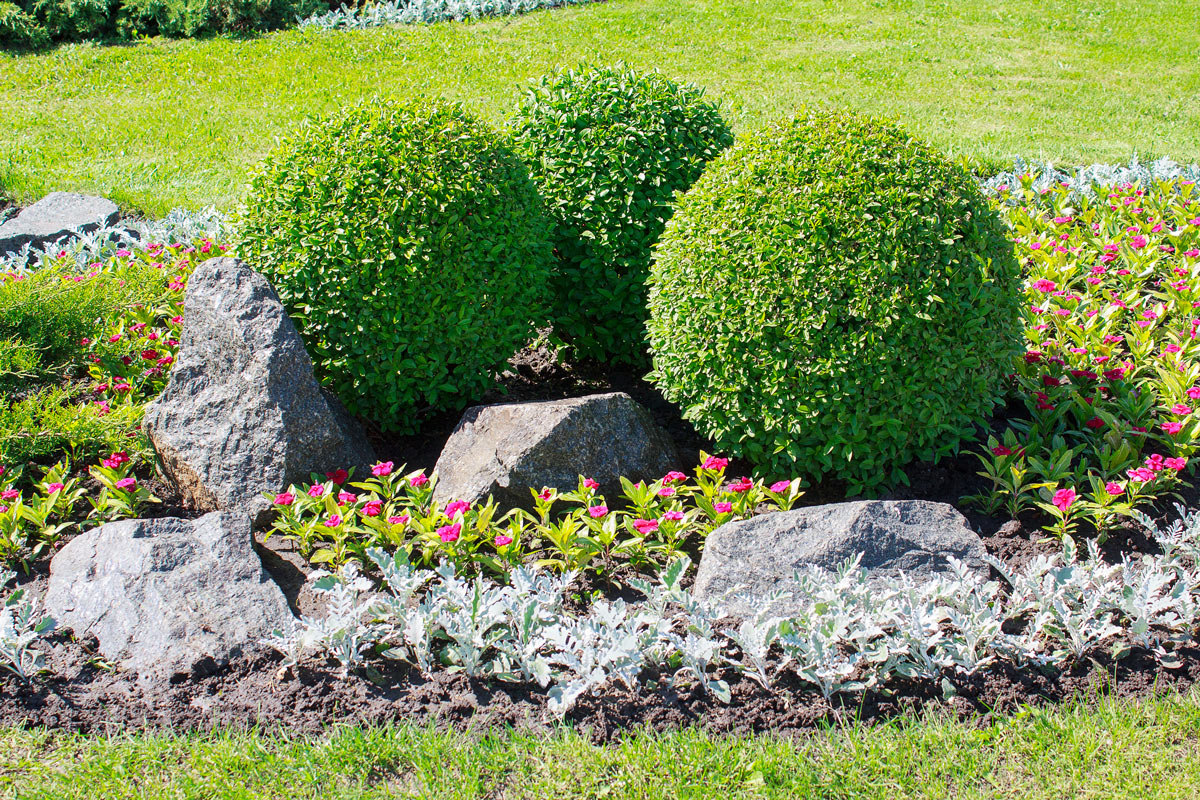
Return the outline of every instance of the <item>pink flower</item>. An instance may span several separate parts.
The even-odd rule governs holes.
[[[325,527],[333,528],[337,527],[341,524],[342,520],[341,516],[337,514],[331,514],[324,522]]]
[[[681,521],[684,517],[683,512],[675,510],[665,512],[662,516],[662,520],[677,521]]]
[[[345,469],[337,469],[336,471],[326,472],[325,477],[332,480],[335,485],[339,486],[343,485],[350,475]]]
[[[599,487],[599,483],[593,479],[589,478],[585,478],[583,482],[584,488],[592,490],[597,490]]]
[[[447,517],[452,518],[458,514],[466,511],[470,506],[469,502],[461,501],[453,501],[447,505],[444,512]]]
[[[1145,248],[1148,244],[1148,240],[1146,236],[1142,235],[1134,236],[1130,241],[1130,246],[1134,249],[1140,249]]]
[[[664,484],[668,484],[679,481],[686,480],[687,476],[683,473],[678,471],[670,471],[663,477],[662,481]]]
[[[1177,457],[1164,459],[1163,464],[1165,468],[1175,471],[1180,471],[1186,468],[1187,462],[1187,458]]]
[[[549,488],[545,488],[537,495],[541,500],[546,501],[550,500],[554,492]]]
[[[65,488],[63,483],[58,482],[54,482],[47,485],[47,493],[50,494],[61,491]]]
[[[1200,400],[1200,386],[1193,386],[1187,390],[1187,395],[1189,399],[1196,400]]]
[[[1149,482],[1154,480],[1155,476],[1154,472],[1144,467],[1127,470],[1127,476],[1132,480],[1136,482],[1143,483]]]
[[[276,495],[274,502],[276,505],[289,506],[293,504],[295,500],[295,496],[289,492],[284,492]]]
[[[1003,456],[1007,456],[1012,454],[1012,450],[1006,446],[999,445],[991,449],[993,455],[1002,457]]]
[[[728,502],[718,502],[714,504],[714,511],[718,514],[724,514],[732,512],[732,503]]]
[[[791,484],[790,481],[782,480],[771,485],[770,491],[777,494],[785,491],[789,489]]]
[[[497,548],[506,546],[512,543],[513,539],[506,535],[501,534],[494,537],[494,544]]]
[[[1034,282],[1033,287],[1039,291],[1046,293],[1054,292],[1057,288],[1057,284],[1055,282],[1045,279],[1040,279]]]
[[[1058,508],[1065,514],[1075,502],[1077,495],[1074,489],[1068,487],[1055,492],[1051,503]]]
[[[729,461],[725,458],[710,456],[702,463],[702,469],[716,471],[725,469],[728,465]]]
[[[371,467],[372,475],[378,477],[389,476],[392,472],[394,467],[394,463],[390,461],[386,462],[381,462],[377,463]]]
[[[1180,403],[1172,406],[1170,410],[1171,413],[1176,415],[1183,416],[1190,414],[1192,410],[1189,406]]]
[[[1093,429],[1099,429],[1105,427],[1105,422],[1099,417],[1093,417],[1086,422],[1086,427]]]
[[[378,516],[381,512],[383,504],[381,500],[371,500],[364,505],[361,512],[364,516],[373,517]]]
[[[597,506],[592,506],[588,507],[588,513],[593,518],[603,518],[608,512],[608,508],[602,504]]]
[[[0,493],[0,499],[7,501],[11,501],[20,497],[20,492],[13,489],[7,489]]]
[[[312,497],[321,497],[324,493],[324,486],[321,484],[314,484],[308,490],[307,494]]]
[[[658,520],[635,519],[632,526],[640,533],[643,535],[647,535],[657,530],[659,526]]]
[[[418,488],[428,483],[428,478],[423,473],[419,473],[410,478],[410,486]]]
[[[753,482],[747,477],[742,477],[735,482],[728,485],[727,490],[737,493],[742,493],[747,491],[753,486]]]
[[[657,495],[660,497],[668,497],[673,496],[676,492],[675,488],[668,486],[664,486],[658,490]]]
[[[338,501],[339,505],[344,504],[354,504],[357,500],[357,495],[353,493],[345,491],[341,491],[338,495]]]
[[[117,481],[115,484],[116,487],[123,490],[130,491],[134,490],[137,486],[137,480],[133,477],[127,477]]]
[[[391,525],[404,525],[409,521],[410,517],[406,514],[402,514],[397,516],[392,516],[388,518],[388,523]]]
[[[0,505],[0,514],[7,513],[9,510],[9,506],[5,505]]]
[[[459,539],[461,531],[461,524],[456,523],[440,527],[437,531],[437,534],[442,541],[446,543],[450,543]]]
[[[129,462],[129,456],[123,451],[115,452],[101,462],[104,467],[111,469],[115,469],[121,465]]]
[[[1104,489],[1107,494],[1114,497],[1121,495],[1123,492],[1123,487],[1118,483],[1110,481],[1105,485]]]
[[[1161,426],[1162,430],[1169,435],[1173,435],[1179,433],[1183,427],[1183,423],[1179,422],[1164,422]]]

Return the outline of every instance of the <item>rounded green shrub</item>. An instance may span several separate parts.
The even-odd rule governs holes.
[[[906,480],[901,467],[915,459],[935,459],[956,449],[1001,398],[1005,373],[1018,346],[1019,267],[1004,225],[969,174],[894,125],[838,112],[796,118],[743,139],[713,163],[680,202],[660,241],[650,279],[649,341],[654,363],[653,380],[721,450],[750,459],[762,472],[843,478],[855,493]]]
[[[487,390],[501,366],[530,338],[543,307],[550,260],[549,227],[538,194],[521,159],[495,133],[456,106],[438,103],[399,104],[375,100],[306,127],[276,148],[256,170],[235,221],[235,252],[272,281],[299,328],[319,375],[352,413],[375,420],[383,430],[412,431],[427,411],[461,407]]]
[[[659,74],[642,74],[627,68],[567,70],[543,78],[524,98],[510,129],[513,141],[528,162],[531,175],[544,195],[554,225],[553,324],[556,337],[582,357],[635,364],[645,360],[646,281],[653,247],[671,213],[675,194],[688,188],[700,176],[705,164],[733,142],[733,136],[714,105],[704,100],[701,88],[677,84]]]

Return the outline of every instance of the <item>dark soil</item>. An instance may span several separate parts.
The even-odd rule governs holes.
[[[547,714],[545,693],[533,685],[482,682],[442,671],[429,679],[402,664],[378,663],[374,669],[341,677],[335,664],[312,661],[284,670],[275,652],[257,649],[223,668],[211,667],[172,684],[144,685],[106,668],[95,656],[95,644],[59,636],[52,641],[49,661],[54,676],[27,686],[12,678],[0,678],[0,726],[33,725],[91,733],[133,729],[184,731],[260,727],[316,734],[332,723],[375,723],[406,721],[453,729],[501,727],[543,732],[554,724]],[[1187,650],[1178,669],[1163,670],[1149,653],[1135,652],[1118,663],[1103,658],[1085,662],[1063,673],[1000,667],[974,677],[952,676],[953,694],[947,698],[940,685],[927,681],[900,681],[886,692],[869,692],[861,696],[835,696],[829,704],[818,693],[790,679],[768,690],[729,671],[733,702],[723,705],[691,684],[671,688],[665,677],[652,675],[639,693],[614,684],[578,703],[565,720],[598,744],[615,740],[628,730],[648,727],[659,732],[695,724],[716,733],[800,733],[826,723],[859,719],[871,723],[935,707],[965,718],[985,721],[993,715],[1071,699],[1094,701],[1103,696],[1136,697],[1189,688],[1200,681],[1200,650]]]

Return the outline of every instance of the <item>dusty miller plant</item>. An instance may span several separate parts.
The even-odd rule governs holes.
[[[55,620],[41,613],[41,604],[37,599],[27,596],[24,589],[16,588],[5,596],[0,607],[0,666],[27,681],[45,669],[44,654],[32,647],[37,640],[55,627]],[[15,573],[3,570],[0,574],[0,589],[6,587],[15,577]]]

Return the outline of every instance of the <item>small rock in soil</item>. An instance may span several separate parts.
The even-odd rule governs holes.
[[[103,226],[115,225],[119,218],[119,210],[116,204],[104,198],[73,193],[55,192],[26,208],[15,217],[4,222],[0,227],[0,256],[21,251],[27,245],[42,248],[65,239],[73,238],[79,233],[95,230]]]

